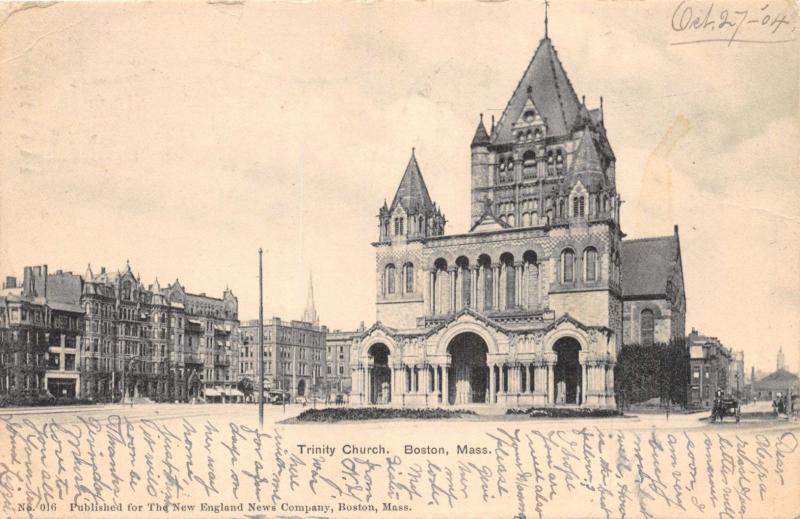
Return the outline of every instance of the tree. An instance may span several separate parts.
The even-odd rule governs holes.
[[[249,378],[245,377],[238,382],[237,387],[243,394],[246,401],[251,398],[254,391],[254,383]]]
[[[637,344],[624,345],[620,351],[615,368],[615,390],[619,399],[622,391],[626,401],[632,403],[642,402],[654,398],[661,398],[662,402],[677,403],[685,406],[687,402],[687,387],[689,380],[689,358],[684,339],[678,338],[667,344],[660,343],[649,346]]]

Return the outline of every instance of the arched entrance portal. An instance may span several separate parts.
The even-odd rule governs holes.
[[[448,404],[484,403],[487,401],[486,395],[488,387],[487,345],[479,335],[471,332],[465,332],[454,337],[446,349],[451,358],[451,366],[448,381]]]
[[[305,380],[300,379],[298,383],[297,388],[297,396],[301,397],[305,396],[306,385]]]
[[[368,403],[375,404],[386,404],[391,402],[391,369],[389,365],[390,352],[388,348],[385,344],[379,343],[370,347],[368,351],[369,359],[369,388]]]
[[[579,352],[581,348],[577,340],[570,337],[566,337],[558,340],[554,345],[553,348],[557,355],[557,361],[555,367],[554,379],[555,385],[555,404],[580,404],[582,399],[586,397],[582,393],[581,367],[579,361]]]

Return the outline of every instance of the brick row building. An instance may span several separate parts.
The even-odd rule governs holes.
[[[84,276],[59,271],[48,275],[47,265],[25,268],[23,283],[18,287],[15,278],[7,278],[0,301],[0,368],[3,374],[0,390],[7,394],[25,390],[50,392],[54,397],[78,396],[100,400],[118,399],[122,395],[168,401],[196,398],[217,399],[239,399],[242,395],[235,387],[238,380],[232,367],[238,365],[238,301],[229,289],[219,298],[187,292],[178,280],[162,288],[157,280],[146,288],[128,265],[120,271],[111,273],[102,268],[96,276],[89,266]]]

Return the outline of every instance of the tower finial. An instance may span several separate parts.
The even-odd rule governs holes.
[[[545,8],[545,16],[544,20],[545,34],[545,38],[548,38],[548,10],[549,2],[548,0],[544,0]]]
[[[481,113],[479,114],[480,120],[481,124],[483,121],[483,113]]]
[[[412,156],[415,156],[415,147],[412,147]]]

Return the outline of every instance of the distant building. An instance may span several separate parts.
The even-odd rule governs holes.
[[[47,390],[55,397],[78,396],[101,400],[118,399],[123,395],[173,401],[199,398],[224,401],[241,399],[241,393],[234,387],[237,381],[229,366],[237,364],[238,301],[229,289],[219,298],[186,292],[178,280],[162,289],[157,280],[147,289],[127,264],[124,270],[111,274],[102,268],[97,276],[89,266],[84,277],[67,272],[48,274],[47,265],[25,268],[23,286],[17,287],[15,278],[8,277],[0,301],[0,368],[3,372],[2,390],[7,393],[24,390]]]
[[[731,362],[729,370],[729,374],[728,387],[731,393],[738,398],[741,398],[747,394],[747,382],[745,378],[744,357],[744,351],[731,351]]]
[[[327,369],[328,380],[331,392],[342,393],[350,393],[352,388],[352,383],[350,363],[350,353],[353,346],[358,344],[365,329],[363,322],[356,331],[347,331],[335,330],[327,332],[326,341]]]
[[[276,317],[264,321],[264,370],[265,390],[283,390],[289,392],[293,400],[298,397],[307,397],[312,394],[322,396],[327,387],[325,350],[327,329],[319,324],[319,318],[314,303],[313,286],[310,280],[308,298],[304,316],[312,321],[284,321]],[[240,336],[239,379],[247,378],[256,383],[258,375],[257,367],[258,363],[257,358],[259,341],[258,320],[252,320],[241,323]]]
[[[753,397],[758,400],[766,400],[771,401],[780,393],[781,396],[786,396],[790,392],[797,395],[800,390],[800,383],[797,375],[786,370],[784,355],[781,348],[777,354],[776,371],[760,379],[753,382]]]
[[[712,407],[717,388],[727,392],[730,390],[729,381],[732,359],[731,351],[721,343],[718,338],[701,335],[697,330],[693,329],[687,339],[690,357],[690,378],[688,396],[688,406],[708,408]]]

